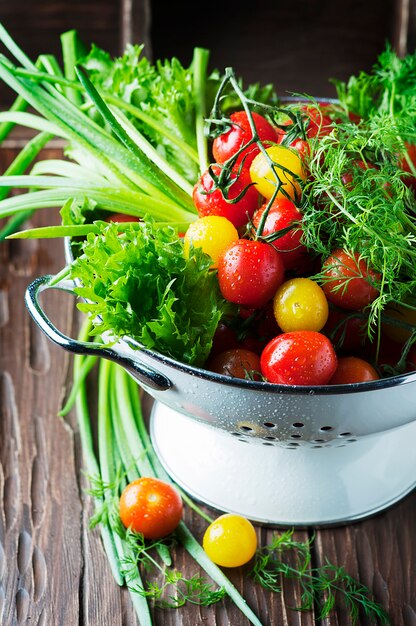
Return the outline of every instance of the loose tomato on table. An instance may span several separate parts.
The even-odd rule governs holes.
[[[367,382],[379,379],[379,375],[373,366],[367,361],[361,358],[353,356],[339,358],[336,370],[329,382],[330,385],[341,384],[350,384],[363,382]]]
[[[240,515],[228,513],[220,516],[209,525],[204,534],[203,541],[203,547],[206,553],[211,560],[218,565],[224,567],[239,567],[250,561],[253,557],[257,548],[257,536],[254,528],[250,521]]]
[[[223,164],[232,157],[252,139],[253,135],[248,116],[245,111],[238,111],[231,114],[230,119],[232,123],[231,128],[214,139],[212,148],[213,156],[217,163]],[[255,112],[251,113],[256,130],[260,141],[266,146],[278,141],[276,130],[268,120],[263,116]],[[259,153],[260,149],[256,143],[253,143],[240,153],[236,160],[236,166],[243,161],[245,167],[249,167],[255,156]]]
[[[226,218],[238,228],[246,224],[258,207],[260,202],[259,193],[253,185],[248,171],[244,167],[239,171],[233,171],[230,175],[232,181],[226,198],[221,189],[215,187],[215,181],[212,174],[217,178],[221,172],[221,167],[214,164],[202,174],[193,189],[193,201],[200,217],[212,215],[220,216]],[[236,200],[242,193],[243,195],[237,200]]]
[[[358,253],[350,253],[341,249],[337,249],[325,260],[322,267],[322,271],[324,280],[322,287],[328,300],[335,305],[348,310],[360,310],[364,308],[376,299],[379,294],[379,290],[375,286],[380,279],[380,276],[368,266],[365,260],[361,258]]]
[[[325,325],[328,318],[329,309],[327,300],[321,287],[311,279],[299,277],[291,279],[283,283],[277,291],[273,299],[273,310],[279,327],[285,332],[304,330],[320,331]]]
[[[140,533],[147,539],[158,539],[166,536],[175,530],[181,520],[183,511],[183,505],[181,497],[175,487],[168,483],[152,477],[141,477],[127,485],[121,494],[119,508],[120,518],[124,526],[131,529],[135,532]]]
[[[284,265],[280,255],[273,246],[259,241],[244,239],[240,239],[229,246],[220,256],[218,260],[218,279],[221,292],[225,299],[236,304],[240,304],[247,307],[260,308],[266,305],[271,299],[282,282],[284,277]]]
[[[306,248],[301,242],[303,233],[302,226],[302,214],[291,200],[284,198],[276,198],[268,209],[267,215],[264,220],[264,214],[268,207],[268,202],[265,202],[255,213],[252,220],[254,228],[258,230],[263,220],[262,230],[258,235],[262,237],[269,237],[287,229],[293,224],[293,228],[270,242],[282,255],[282,259],[286,268],[289,269],[294,268],[299,260],[303,258],[307,252]]]
[[[261,356],[261,371],[266,380],[273,383],[280,384],[311,386],[327,384],[335,372],[337,365],[337,357],[334,349],[329,339],[320,332],[306,330],[284,333],[273,339],[266,346]]]

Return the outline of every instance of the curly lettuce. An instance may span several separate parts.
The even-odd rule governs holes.
[[[71,269],[71,277],[80,283],[75,292],[86,301],[78,304],[79,309],[91,316],[94,326],[94,335],[109,331],[115,339],[129,336],[146,348],[156,351],[185,363],[200,366],[205,362],[211,349],[213,336],[220,320],[230,306],[222,297],[219,290],[216,272],[211,269],[211,259],[199,249],[194,249],[189,259],[184,259],[183,244],[175,229],[169,226],[157,227],[147,222],[137,226],[127,225],[122,235],[116,225],[95,222],[101,228],[99,235],[90,234],[82,247],[81,256],[76,259]]]

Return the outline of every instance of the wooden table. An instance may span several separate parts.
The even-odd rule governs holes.
[[[56,417],[70,385],[71,359],[67,353],[51,344],[32,323],[23,303],[25,288],[35,277],[60,270],[64,261],[61,241],[8,242],[0,244],[0,621],[2,625],[63,626],[135,626],[139,623],[126,590],[117,586],[111,575],[98,531],[87,528],[92,509],[91,497],[87,495],[79,435],[74,414],[64,418]],[[389,510],[365,521],[342,527],[317,530],[312,550],[312,565],[320,565],[327,557],[333,564],[341,565],[370,589],[387,610],[394,626],[416,626],[416,620],[416,492]],[[270,594],[252,582],[248,575],[249,567],[226,572],[265,626],[295,625],[309,626],[315,622],[312,614],[293,611],[290,607],[299,602],[299,590],[294,583],[284,583],[282,593]],[[191,606],[175,610],[153,609],[155,626],[245,626],[249,623],[229,600],[206,608]],[[76,332],[73,301],[53,292],[49,297],[49,311],[58,328],[70,335]],[[176,567],[189,575],[198,572],[195,564],[179,547],[174,555]],[[206,523],[187,509],[184,517],[196,537],[201,540]],[[341,604],[323,624],[349,626],[351,621]],[[37,216],[32,223],[43,226],[57,219],[57,212],[47,211]],[[16,147],[11,144],[0,153],[0,172],[10,162]],[[257,527],[261,544],[270,540],[274,529]],[[305,541],[315,530],[295,532],[298,539]],[[365,616],[360,616],[359,625],[366,626],[373,624]],[[58,148],[51,147],[44,156],[53,157]]]

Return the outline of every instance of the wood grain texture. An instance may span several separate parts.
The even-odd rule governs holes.
[[[0,623],[4,626],[26,624],[66,626],[140,626],[140,619],[135,615],[127,590],[117,586],[112,577],[97,529],[91,531],[88,526],[93,511],[91,499],[87,492],[88,482],[83,470],[82,452],[74,413],[63,419],[56,416],[69,385],[71,359],[59,349],[48,343],[30,321],[23,307],[23,293],[28,283],[37,275],[56,271],[62,266],[63,256],[60,242],[15,242],[0,246],[1,323],[0,331]],[[416,617],[416,594],[414,582],[416,567],[416,541],[413,530],[416,507],[416,494],[412,494],[390,510],[368,520],[344,527],[317,530],[312,555],[312,565],[319,565],[328,560],[342,566],[371,590],[388,611],[395,626],[414,626]],[[300,603],[300,588],[295,584],[283,581],[281,594],[271,594],[252,583],[248,566],[226,572],[265,626],[311,626],[315,623],[313,613],[301,613],[291,609]],[[204,608],[192,605],[178,610],[152,608],[155,626],[250,626],[248,622],[228,598],[216,605]],[[76,332],[72,300],[62,302],[62,294],[48,295],[48,310],[59,328],[70,334]],[[182,547],[173,551],[174,566],[187,576],[202,573]],[[185,520],[198,540],[202,540],[205,524],[193,511],[186,509]],[[352,622],[340,603],[331,618],[320,625],[352,626]],[[274,529],[257,526],[260,545],[270,542]],[[52,211],[34,217],[33,222],[40,225],[51,222]],[[309,532],[298,530],[295,538],[305,541],[313,529]],[[3,150],[0,154],[3,166],[12,153]],[[370,626],[374,623],[363,615],[359,623],[363,626]],[[150,404],[148,398],[145,407],[148,412]]]
[[[27,247],[12,242],[2,244],[0,272],[2,311],[0,330],[0,532],[2,561],[8,565],[1,567],[0,585],[2,590],[2,624],[37,624],[74,623],[78,618],[78,583],[81,560],[80,525],[81,506],[74,460],[74,434],[72,429],[56,415],[63,392],[69,358],[44,341],[25,310],[23,296],[28,283],[40,269],[46,273],[56,270],[64,261],[60,243],[33,242]],[[72,318],[72,307],[58,305],[53,295],[50,303],[61,329],[69,329]],[[1,172],[12,157],[11,152],[1,151]],[[38,219],[38,223],[48,223],[51,215]],[[59,615],[70,615],[69,619],[60,619]],[[49,151],[44,156],[57,155]]]
[[[14,241],[0,244],[0,626],[141,626],[126,589],[117,587],[112,577],[97,529],[90,531],[89,522],[93,509],[83,468],[82,451],[74,412],[64,419],[56,417],[71,382],[71,360],[66,353],[49,343],[31,321],[23,306],[23,294],[29,282],[37,276],[59,270],[64,260],[60,242]],[[370,66],[388,36],[400,52],[416,45],[416,4],[414,0],[370,0],[366,3],[301,0],[297,3],[265,2],[223,5],[213,28],[213,14],[197,19],[194,4],[130,0],[75,1],[67,5],[49,0],[32,3],[24,0],[0,4],[0,18],[33,58],[42,51],[59,53],[58,37],[62,31],[76,26],[86,41],[92,41],[117,54],[127,41],[145,41],[155,56],[178,55],[186,62],[194,45],[205,45],[213,49],[211,66],[233,65],[246,81],[274,81],[280,93],[294,90],[332,96],[326,77],[346,78],[350,73]],[[393,626],[416,626],[416,537],[414,531],[416,496],[415,492],[389,510],[367,520],[343,527],[317,529],[312,552],[312,566],[319,566],[327,560],[343,566],[371,590],[388,611]],[[291,609],[300,602],[300,588],[291,582],[282,582],[282,594],[270,594],[251,582],[248,567],[226,572],[265,626],[313,626],[314,613],[300,613]],[[246,626],[250,625],[228,598],[211,607],[190,606],[179,610],[152,609],[155,626]],[[48,312],[61,330],[74,335],[78,327],[71,300],[54,293],[48,295]],[[173,551],[174,566],[190,577],[200,571],[181,547]],[[7,167],[21,144],[19,137],[8,140],[0,153],[0,173]],[[353,626],[345,608],[338,604],[332,616],[319,626]],[[206,523],[186,508],[185,519],[195,536],[201,541]],[[33,225],[45,225],[58,218],[55,211],[45,211],[33,218]],[[270,542],[274,529],[257,526],[260,544]],[[54,144],[43,153],[44,159],[61,153]],[[306,541],[311,531],[297,530],[296,538]],[[373,626],[374,622],[361,614],[359,626]],[[11,99],[0,91],[0,106]]]

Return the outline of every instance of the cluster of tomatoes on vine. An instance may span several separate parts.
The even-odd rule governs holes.
[[[355,350],[362,350],[366,333],[365,309],[380,294],[376,286],[380,277],[357,255],[338,248],[324,261],[318,271],[323,278],[322,285],[308,276],[316,274],[311,255],[303,243],[302,213],[299,208],[303,182],[308,175],[306,162],[310,147],[310,140],[332,132],[335,121],[326,113],[325,104],[319,106],[306,104],[301,109],[304,125],[296,137],[296,123],[289,118],[287,125],[276,126],[264,115],[244,110],[231,113],[229,127],[212,141],[212,154],[215,161],[201,176],[194,187],[193,198],[199,217],[188,229],[185,235],[185,251],[188,255],[191,246],[200,246],[213,260],[213,265],[217,270],[220,290],[225,299],[240,306],[239,327],[246,331],[244,341],[235,330],[236,320],[227,320],[219,326],[207,368],[220,373],[245,378],[250,377],[280,384],[309,385],[342,384],[379,379],[379,373],[367,359],[355,355]],[[334,349],[334,335],[342,336],[343,350],[340,357]]]

